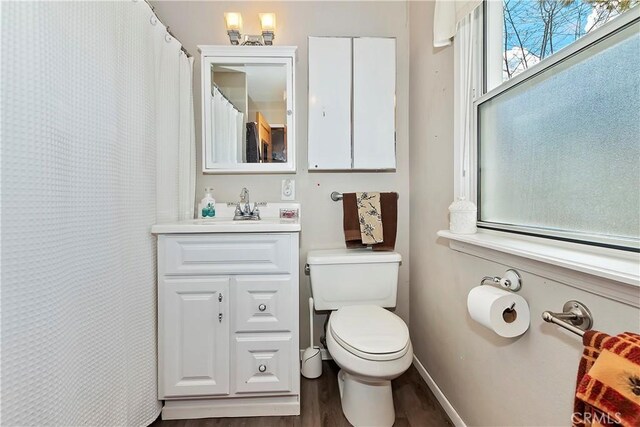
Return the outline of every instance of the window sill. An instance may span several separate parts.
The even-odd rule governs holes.
[[[450,248],[454,250],[505,264],[517,263],[521,269],[557,281],[640,308],[640,254],[598,247],[490,230],[480,229],[476,234],[466,235],[454,234],[447,230],[440,230],[437,235],[448,240]]]

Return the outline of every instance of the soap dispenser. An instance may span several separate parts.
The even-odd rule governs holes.
[[[211,188],[205,188],[205,194],[199,205],[199,209],[198,210],[199,214],[199,218],[211,218],[215,217],[215,200],[211,193],[213,189]]]

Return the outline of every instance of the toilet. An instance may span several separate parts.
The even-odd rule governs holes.
[[[392,426],[395,420],[395,413],[392,396],[391,381],[406,371],[412,363],[413,351],[407,326],[401,318],[384,308],[396,307],[398,271],[401,260],[400,254],[393,252],[374,252],[369,249],[336,249],[311,251],[307,255],[314,306],[317,311],[331,311],[326,329],[326,339],[328,350],[336,364],[341,368],[338,374],[338,382],[343,412],[348,421],[355,426]]]

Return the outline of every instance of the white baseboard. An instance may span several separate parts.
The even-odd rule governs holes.
[[[243,417],[266,416],[281,416],[300,415],[300,404],[299,395],[281,396],[238,398],[171,400],[166,400],[162,412],[162,420],[193,419],[220,417]]]
[[[321,356],[322,360],[332,360],[332,356],[330,354],[327,349],[323,348],[321,350]],[[300,349],[300,360],[302,360],[303,352],[304,354],[305,349]]]
[[[433,379],[422,364],[414,354],[414,365],[429,388],[432,392],[451,420],[456,427],[466,427],[466,425],[460,416]]]

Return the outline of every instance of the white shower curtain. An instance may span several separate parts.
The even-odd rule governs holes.
[[[180,58],[180,124],[178,177],[179,187],[179,215],[178,219],[182,220],[187,219],[193,219],[195,210],[195,184],[196,178],[195,174],[196,166],[195,135],[195,126],[194,117],[192,81],[193,73],[193,58],[189,58],[181,51]]]
[[[148,231],[158,219],[171,220],[191,214],[193,201],[191,175],[193,171],[193,113],[183,88],[190,88],[191,66],[181,59],[180,45],[169,37],[145,2],[1,2],[1,45],[2,237],[2,384],[2,425],[106,425],[148,425],[159,413],[156,388],[156,276],[155,239]]]
[[[214,86],[211,100],[212,106],[211,110],[213,114],[212,127],[213,125],[212,134],[214,138],[214,158],[217,163],[224,163],[229,164],[238,163],[242,163],[242,158],[244,137],[244,133],[242,128],[244,123],[244,114],[237,110],[235,106],[225,98],[218,88]]]

